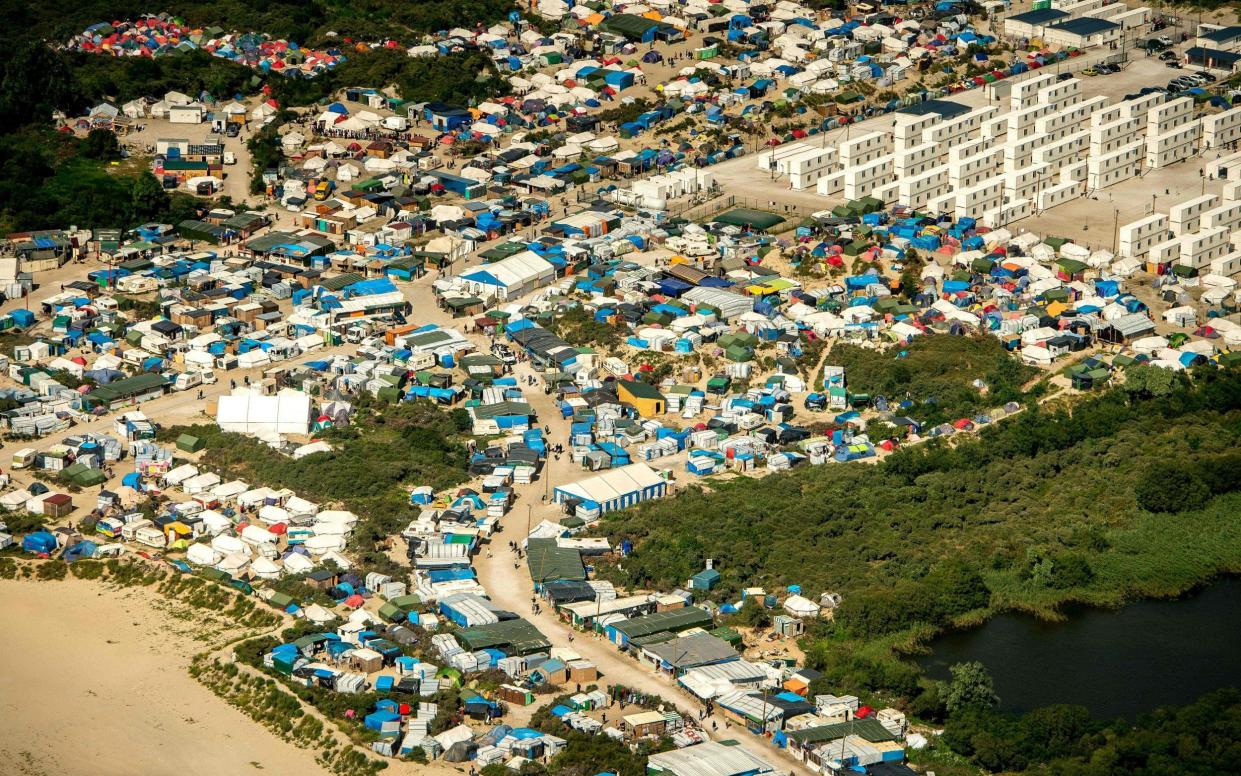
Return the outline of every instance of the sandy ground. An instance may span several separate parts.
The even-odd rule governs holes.
[[[62,582],[0,582],[0,622],[23,626],[0,628],[0,770],[9,774],[49,774],[214,776],[264,770],[275,773],[325,774],[310,752],[285,743],[227,705],[186,673],[190,657],[204,646],[189,635],[195,626],[162,612],[154,594],[147,591],[113,591],[97,583],[69,580]]]

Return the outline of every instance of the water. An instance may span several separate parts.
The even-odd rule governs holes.
[[[1066,609],[1067,622],[1046,623],[1029,616],[1014,614],[995,617],[979,628],[947,635],[930,644],[932,653],[919,661],[923,668],[933,678],[948,679],[950,664],[980,660],[992,674],[1002,710],[1018,712],[1056,703],[1082,704],[1098,718],[1132,717],[1160,706],[1185,704],[1216,688],[1241,685],[1241,652],[1236,642],[1241,633],[1241,579],[1226,579],[1184,599],[1138,602],[1115,611],[1077,607]]]

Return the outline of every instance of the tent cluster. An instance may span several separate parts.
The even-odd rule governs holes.
[[[259,33],[227,33],[219,27],[192,28],[173,18],[163,14],[157,16],[145,16],[132,21],[103,22],[90,26],[64,44],[70,50],[99,55],[153,57],[198,50],[253,68],[263,73],[276,73],[310,78],[335,67],[346,58],[338,49],[322,51],[302,48],[296,42],[272,39]]]

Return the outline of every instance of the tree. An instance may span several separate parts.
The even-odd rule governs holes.
[[[1127,368],[1124,374],[1125,378],[1124,387],[1128,393],[1145,397],[1165,397],[1184,385],[1184,380],[1180,374],[1169,369],[1142,364],[1136,364]]]
[[[40,40],[29,40],[7,50],[0,64],[0,125],[5,132],[30,124],[46,123],[57,109],[69,111],[78,106],[82,99],[73,74],[61,56]]]
[[[1144,474],[1135,487],[1135,497],[1139,506],[1148,511],[1158,513],[1175,513],[1200,509],[1211,499],[1211,491],[1198,474],[1179,463],[1169,462],[1165,464],[1155,464],[1148,466]]]
[[[87,158],[103,161],[109,161],[121,158],[121,149],[116,136],[110,129],[96,128],[90,130],[82,145],[82,154]]]
[[[744,626],[754,628],[764,628],[771,622],[767,611],[757,596],[747,596],[736,616],[737,622]]]
[[[144,172],[134,180],[132,191],[132,204],[134,217],[139,220],[145,220],[153,218],[167,210],[169,205],[169,196],[155,177],[150,172]]]
[[[993,680],[981,662],[971,661],[950,666],[951,679],[946,694],[945,705],[950,715],[967,710],[989,709],[998,705],[999,699],[994,690]]]

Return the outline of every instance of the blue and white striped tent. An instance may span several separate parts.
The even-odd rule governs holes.
[[[668,484],[652,468],[642,462],[606,470],[584,479],[554,489],[554,499],[557,504],[576,498],[597,507],[602,513],[626,508],[665,495]]]

